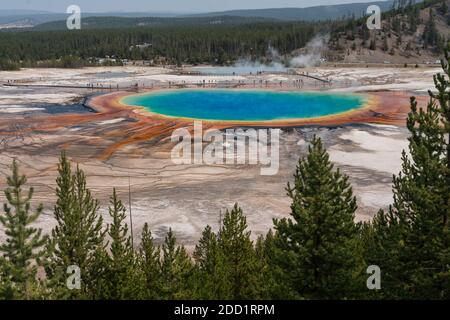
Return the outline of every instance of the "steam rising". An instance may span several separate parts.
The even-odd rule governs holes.
[[[316,36],[311,40],[307,44],[304,49],[305,53],[300,54],[292,58],[289,62],[289,66],[294,67],[311,67],[319,64],[322,58],[322,52],[328,49],[328,43],[330,36],[328,35],[319,35],[321,36]]]
[[[198,68],[203,74],[256,74],[260,72],[285,72],[290,68],[311,67],[320,64],[323,52],[328,49],[329,35],[318,35],[308,42],[304,48],[298,50],[300,53],[291,58],[280,55],[276,49],[270,45],[267,50],[265,59],[270,62],[253,61],[247,58],[241,58],[231,66],[205,67]]]
[[[286,61],[279,53],[276,49],[269,45],[266,56],[272,62],[268,64],[264,64],[259,62],[254,62],[244,59],[240,60],[233,66],[243,68],[248,68],[259,69],[262,71],[285,71],[289,67],[311,67],[320,64],[322,57],[322,53],[328,49],[328,44],[330,37],[329,33],[325,35],[318,35],[309,41],[304,48],[300,49],[300,53]]]

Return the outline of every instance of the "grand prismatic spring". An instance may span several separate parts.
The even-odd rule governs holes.
[[[284,92],[264,90],[175,90],[160,91],[144,94],[125,97],[122,102],[127,105],[144,107],[147,111],[158,114],[178,118],[186,118],[225,121],[265,121],[291,119],[313,118],[332,115],[363,107],[369,99],[365,96],[360,94],[340,94],[309,92]]]

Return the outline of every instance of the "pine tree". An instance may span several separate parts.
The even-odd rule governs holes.
[[[231,211],[227,210],[223,221],[223,225],[220,230],[218,236],[218,244],[226,259],[225,262],[230,273],[229,280],[231,285],[232,299],[255,299],[259,298],[261,294],[259,268],[258,260],[252,242],[250,238],[251,232],[247,230],[247,222],[242,210],[236,203]]]
[[[442,64],[445,75],[438,74],[434,78],[437,93],[429,92],[430,100],[426,108],[418,108],[416,98],[411,98],[411,110],[407,119],[407,127],[411,134],[409,138],[409,157],[404,150],[402,172],[393,179],[394,202],[387,213],[380,213],[382,219],[386,220],[381,231],[379,227],[374,230],[382,240],[380,248],[385,247],[380,260],[385,262],[387,256],[391,256],[393,250],[398,253],[399,267],[395,270],[388,264],[379,266],[391,273],[393,278],[402,279],[398,282],[393,282],[387,289],[394,297],[403,298],[436,299],[450,297],[450,236],[448,219],[450,215],[450,86],[448,79],[450,72],[450,58],[447,50]],[[388,234],[383,236],[385,229]],[[396,244],[392,250],[392,244]]]
[[[442,0],[442,2],[439,9],[441,13],[441,14],[446,15],[449,13],[449,10],[446,0]]]
[[[144,280],[144,276],[139,267],[137,258],[135,255],[130,236],[128,234],[128,226],[125,222],[127,217],[125,207],[117,195],[115,187],[113,193],[110,199],[109,214],[112,220],[111,224],[108,227],[108,233],[111,243],[109,256],[105,251],[104,255],[106,264],[101,279],[102,284],[98,289],[96,297],[104,299],[122,300],[131,299],[140,299],[145,298]]]
[[[409,31],[410,33],[414,33],[417,31],[417,27],[420,21],[420,15],[419,11],[417,7],[414,7],[413,9],[409,11],[408,15]]]
[[[382,50],[386,52],[389,50],[389,46],[388,43],[387,38],[386,36],[383,40],[383,43]]]
[[[4,229],[6,240],[0,247],[1,256],[0,257],[0,279],[3,285],[0,293],[4,298],[15,299],[33,299],[37,285],[36,277],[37,271],[37,267],[41,262],[43,255],[42,248],[46,241],[46,237],[42,236],[42,230],[30,226],[39,218],[43,210],[42,204],[39,205],[34,212],[30,212],[31,208],[30,202],[33,195],[33,188],[28,189],[30,190],[25,195],[22,189],[27,181],[25,175],[20,175],[17,163],[15,159],[12,164],[12,175],[7,178],[7,183],[8,187],[5,191],[7,203],[4,204],[4,215],[0,215],[0,222]]]
[[[371,39],[369,47],[370,50],[376,50],[376,37],[375,37]]]
[[[161,269],[160,260],[160,248],[154,245],[153,238],[151,232],[147,223],[145,223],[142,232],[140,249],[139,251],[140,265],[144,273],[146,286],[146,299],[160,299],[161,277],[160,273]]]
[[[258,259],[259,269],[258,275],[259,274],[261,278],[260,282],[261,282],[260,288],[261,290],[261,298],[265,300],[272,299],[276,299],[283,296],[283,294],[278,293],[275,291],[277,287],[276,282],[275,272],[276,272],[270,262],[272,261],[275,249],[274,244],[274,235],[271,229],[265,236],[262,235],[258,237],[255,246],[255,251]]]
[[[168,230],[162,249],[163,259],[161,265],[161,298],[166,300],[185,299],[191,298],[193,293],[192,286],[194,268],[193,267],[192,262],[185,249],[184,246],[178,246],[176,243],[176,238],[171,229]]]
[[[364,224],[362,232],[362,241],[364,244],[364,257],[367,265],[376,265],[380,268],[382,276],[381,281],[381,290],[372,290],[368,292],[366,298],[385,299],[397,299],[402,298],[403,288],[406,279],[401,259],[401,255],[404,248],[403,235],[405,226],[392,216],[390,212],[385,212],[381,209],[370,222]]]
[[[294,177],[294,186],[288,184],[287,191],[289,196],[292,200],[291,209],[291,218],[286,218],[274,221],[276,232],[275,241],[276,253],[274,258],[275,267],[282,271],[277,273],[281,275],[279,292],[284,290],[286,298],[332,299],[353,297],[358,287],[362,258],[359,254],[358,226],[354,221],[356,202],[347,176],[343,175],[339,169],[335,170],[319,138],[314,137],[309,148],[309,153],[306,158],[300,159]]]
[[[97,260],[102,258],[102,254],[104,247],[104,237],[105,233],[102,229],[103,218],[98,214],[99,204],[86,186],[86,179],[84,173],[79,167],[72,174],[70,162],[62,152],[58,169],[57,187],[56,191],[57,201],[54,210],[54,216],[56,220],[56,225],[52,231],[52,237],[47,246],[48,256],[46,267],[47,274],[51,280],[55,295],[67,298],[83,298],[92,297],[97,279],[100,279],[101,271],[96,268],[102,265]],[[69,266],[76,266],[80,268],[81,276],[81,290],[67,290],[66,283],[66,271]]]
[[[436,27],[434,15],[433,11],[430,7],[429,15],[429,19],[426,24],[424,30],[422,37],[424,41],[424,45],[426,49],[429,46],[433,46],[437,44],[439,40],[440,36],[438,31]]]
[[[13,286],[11,282],[10,277],[6,274],[7,267],[5,263],[5,260],[1,259],[0,260],[0,300],[10,300],[14,299],[14,293]]]
[[[220,300],[231,299],[232,295],[230,279],[230,271],[229,266],[226,262],[226,256],[219,246],[217,236],[212,230],[210,226],[207,226],[204,230],[201,238],[196,246],[193,256],[198,270],[196,283],[198,284],[197,293],[196,292],[197,298],[211,300]]]

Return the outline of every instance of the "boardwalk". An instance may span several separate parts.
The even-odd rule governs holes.
[[[140,81],[130,83],[130,82],[120,84],[116,83],[100,83],[74,84],[52,84],[27,81],[11,81],[3,82],[3,86],[10,87],[41,88],[81,89],[104,91],[135,91],[149,89],[184,88],[192,87],[225,88],[237,88],[241,87],[254,88],[288,88],[301,89],[323,87],[327,87],[332,85],[332,81],[305,73],[290,73],[275,72],[269,73],[254,74],[254,77],[237,80],[220,79],[220,77],[226,75],[216,74],[203,74],[204,78],[193,81],[187,81],[183,80],[175,81],[149,81],[144,79]],[[284,75],[289,77],[285,79],[269,79],[261,76],[264,75]],[[306,84],[306,79],[313,80]],[[199,77],[199,74],[192,77]]]

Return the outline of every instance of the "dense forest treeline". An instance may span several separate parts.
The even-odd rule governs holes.
[[[202,63],[223,64],[230,63],[242,57],[253,59],[264,59],[269,48],[275,49],[282,55],[304,46],[316,34],[330,29],[336,22],[321,23],[293,22],[284,23],[255,23],[236,26],[193,26],[179,27],[115,29],[29,32],[0,33],[0,67],[7,63],[19,66],[39,66],[39,62],[52,62],[59,67],[58,61],[64,59],[74,61],[74,66],[80,66],[91,58],[110,56],[119,59],[144,60],[151,60],[159,64]]]
[[[7,178],[6,201],[0,220],[6,239],[0,245],[0,297],[4,299],[450,299],[450,293],[450,72],[450,56],[447,51],[443,63],[444,74],[435,75],[436,93],[431,93],[427,107],[418,107],[415,99],[411,98],[411,110],[407,118],[410,156],[404,150],[402,171],[393,178],[394,201],[387,211],[380,210],[370,223],[355,223],[356,200],[348,177],[334,167],[320,139],[315,137],[311,142],[307,156],[299,160],[292,183],[287,186],[287,194],[292,200],[290,217],[274,221],[273,229],[253,243],[243,210],[237,205],[225,214],[219,230],[215,233],[208,225],[204,230],[192,256],[176,240],[174,233],[169,229],[162,246],[156,245],[147,223],[143,228],[139,247],[134,249],[128,228],[126,208],[113,189],[108,212],[112,221],[105,229],[98,203],[86,185],[86,177],[79,167],[73,168],[65,154],[60,155],[56,192],[57,199],[53,212],[57,224],[48,236],[32,225],[42,212],[42,205],[32,209],[31,203],[33,191],[25,192],[26,178],[19,173],[17,162],[13,162],[11,175]],[[368,290],[368,266],[381,269],[381,289]]]

